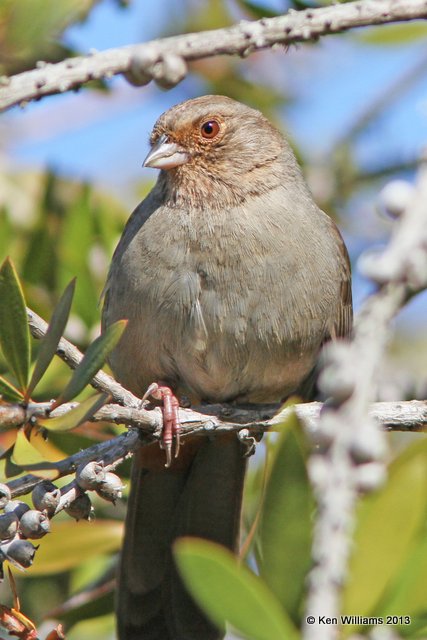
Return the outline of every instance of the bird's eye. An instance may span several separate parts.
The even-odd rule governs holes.
[[[204,122],[201,126],[201,133],[204,138],[209,139],[216,137],[219,132],[220,128],[219,123],[215,120],[211,120]]]

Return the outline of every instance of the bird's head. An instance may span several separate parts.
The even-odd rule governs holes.
[[[209,95],[183,102],[166,111],[155,124],[150,139],[151,148],[144,162],[144,166],[161,169],[168,175],[164,177],[172,190],[190,190],[196,200],[206,201],[220,194],[220,199],[242,200],[247,193],[271,187],[272,180],[277,180],[283,168],[283,155],[290,150],[283,137],[260,112],[227,97]]]

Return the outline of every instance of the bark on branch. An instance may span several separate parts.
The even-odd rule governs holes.
[[[315,443],[321,440],[318,425],[323,403],[313,402],[286,407],[281,410],[278,405],[270,405],[247,408],[230,405],[207,405],[193,409],[180,409],[183,443],[187,435],[201,435],[247,430],[251,434],[280,430],[281,426],[294,411],[302,422],[311,440]],[[60,478],[73,473],[78,465],[94,460],[103,462],[108,470],[114,469],[130,455],[141,441],[141,437],[145,437],[147,443],[159,438],[160,430],[153,431],[153,427],[144,420],[148,411],[114,405],[106,405],[94,415],[93,421],[106,421],[126,424],[131,427],[127,432],[104,442],[92,446],[54,464]],[[427,429],[427,401],[413,401],[403,402],[384,402],[372,403],[369,410],[369,416],[386,430],[419,432]],[[7,483],[12,493],[13,498],[29,493],[40,480],[36,475],[28,474],[20,478]],[[8,407],[0,407],[0,422],[9,426],[19,426],[26,421],[26,410],[21,407],[13,407],[14,411],[10,411],[8,424],[6,414]],[[61,407],[52,413],[52,417],[75,407],[73,403]],[[39,413],[43,413],[45,407],[41,404]]]
[[[183,438],[189,435],[204,435],[208,432],[238,431],[244,428],[259,432],[280,431],[280,426],[294,411],[305,427],[313,441],[317,441],[317,426],[324,404],[320,402],[310,402],[281,408],[280,404],[255,405],[208,404],[190,409],[179,409]],[[427,430],[427,400],[411,400],[406,401],[377,402],[370,405],[369,414],[385,431],[421,432]],[[149,410],[116,404],[106,404],[88,420],[92,422],[106,422],[125,425],[131,428],[137,428],[143,434],[152,439],[159,439],[162,421],[160,409]],[[0,405],[0,423],[3,429],[17,428],[27,423],[29,419],[38,416],[45,418],[51,403],[30,404],[28,409],[20,405],[4,403]],[[63,404],[49,414],[53,418],[62,415],[78,406],[77,402]]]
[[[239,55],[244,57],[256,51],[279,45],[285,45],[312,40],[326,35],[371,25],[378,25],[427,18],[427,0],[361,0],[355,2],[298,12],[290,10],[286,15],[273,18],[264,18],[258,21],[242,21],[232,27],[154,40],[146,43],[107,50],[90,55],[71,58],[56,64],[47,64],[39,62],[36,69],[13,76],[0,78],[0,111],[47,95],[65,92],[77,88],[93,79],[107,78],[124,73],[133,84],[142,85],[153,79],[163,86],[170,87],[181,81],[187,73],[186,62],[219,55]]]

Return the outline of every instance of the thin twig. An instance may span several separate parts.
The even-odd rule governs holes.
[[[63,460],[57,462],[53,465],[58,472],[58,477],[63,477],[75,472],[76,468],[80,465],[95,460],[102,460],[107,468],[107,469],[114,468],[124,460],[135,448],[140,437],[138,430],[132,429],[110,440],[95,445],[79,452]],[[17,497],[31,492],[35,485],[41,481],[41,478],[32,474],[26,474],[26,475],[8,482],[13,497]]]
[[[254,21],[243,21],[229,28],[188,34],[151,41],[147,43],[107,50],[88,56],[82,56],[68,59],[56,64],[39,63],[36,69],[0,79],[0,111],[48,95],[72,90],[93,79],[108,78],[118,74],[127,74],[132,82],[142,84],[149,82],[153,78],[164,85],[173,86],[183,79],[187,73],[186,62],[219,55],[236,55],[246,56],[253,52],[278,45],[288,45],[292,43],[309,41],[325,35],[338,33],[354,28],[427,18],[427,0],[359,0],[359,1],[297,12],[290,10],[286,15]]]
[[[100,370],[94,377],[91,384],[95,389],[111,395],[114,401],[120,404],[132,407],[136,407],[140,406],[141,401],[129,391],[123,387],[111,376]],[[74,345],[64,338],[61,338],[56,354],[71,368],[75,369],[83,358],[83,354]],[[31,309],[27,309],[27,313],[30,331],[33,337],[37,339],[41,339],[45,336],[48,326],[46,322]]]

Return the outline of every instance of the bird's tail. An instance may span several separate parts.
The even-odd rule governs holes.
[[[133,463],[131,485],[117,593],[118,640],[219,640],[223,636],[206,618],[186,591],[175,567],[170,546],[177,537],[190,535],[212,540],[235,551],[238,541],[243,486],[246,463],[240,443],[234,434],[211,439],[199,437],[185,444],[169,469],[164,468],[164,458],[154,446],[141,448]]]

